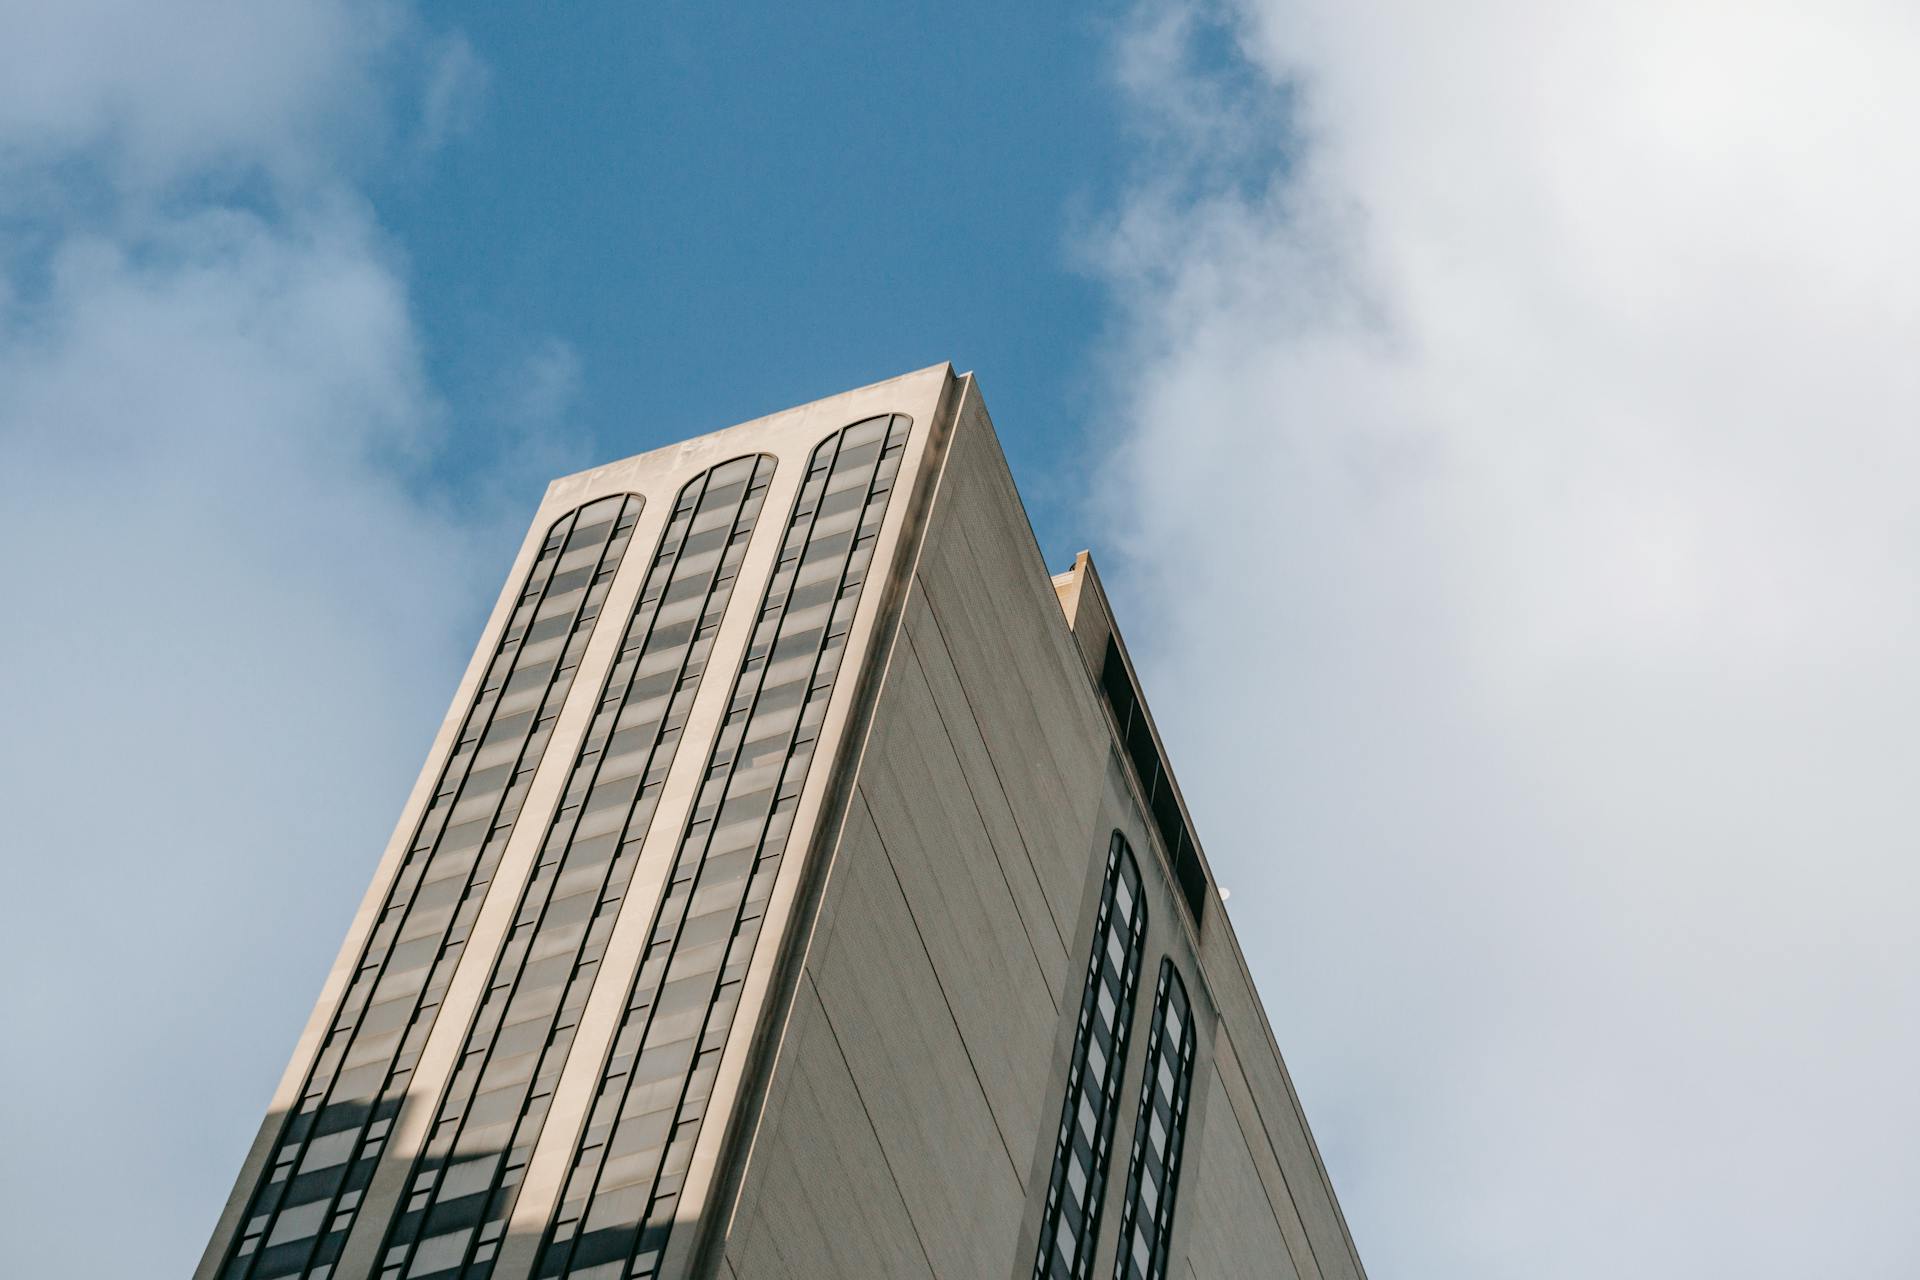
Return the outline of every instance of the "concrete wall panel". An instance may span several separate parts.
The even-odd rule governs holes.
[[[1302,1280],[1301,1273],[1290,1264],[1286,1242],[1256,1170],[1248,1139],[1230,1108],[1214,1107],[1204,1119],[1190,1154],[1176,1208],[1176,1219],[1186,1217],[1186,1262],[1193,1280],[1243,1280],[1254,1273],[1279,1280]],[[1220,1086],[1217,1078],[1210,1082],[1217,1097]],[[1257,1262],[1258,1272],[1248,1269]]]
[[[1043,967],[970,793],[969,781],[938,713],[922,670],[909,649],[898,656],[889,674],[888,715],[877,727],[860,786],[933,966],[933,970],[1009,1149],[1019,1153],[1039,1122],[1038,1107],[1046,1087],[1052,1037],[1059,1013],[1051,987],[1056,975]]]
[[[799,995],[791,1028],[795,1069],[784,1076],[781,1098],[771,1112],[755,1199],[742,1221],[736,1224],[723,1265],[735,1280],[784,1280],[803,1276],[844,1277],[848,1280],[900,1280],[932,1274],[846,1060],[827,1021],[816,990],[806,981]]]
[[[1000,1258],[988,1259],[982,1242],[1012,1240],[1024,1204],[1023,1180],[1003,1138],[891,863],[883,857],[844,868],[845,910],[858,913],[861,928],[838,927],[811,974],[900,1192],[938,1277],[999,1276]]]

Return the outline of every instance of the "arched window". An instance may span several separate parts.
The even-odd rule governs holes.
[[[603,689],[476,1015],[381,1255],[381,1278],[488,1276],[626,891],[774,470],[774,459],[763,455],[737,458],[694,477],[680,492],[627,625],[622,644]]]
[[[821,443],[812,456],[660,905],[535,1273],[542,1278],[570,1276],[617,1262],[613,1272],[630,1279],[657,1276],[688,1167],[820,732],[909,431],[909,419],[893,415],[853,424]]]
[[[1169,958],[1163,958],[1158,981],[1136,1129],[1130,1154],[1127,1191],[1119,1235],[1121,1253],[1115,1268],[1115,1280],[1164,1280],[1167,1270],[1196,1041],[1191,1006],[1182,980]]]
[[[1127,841],[1117,830],[1112,836],[1075,1035],[1033,1273],[1036,1280],[1084,1280],[1091,1272],[1108,1172],[1147,918],[1138,869]]]
[[[615,495],[585,505],[555,521],[530,568],[421,819],[260,1180],[254,1188],[221,1274],[224,1280],[255,1280],[329,1274],[341,1251],[506,843],[643,505],[638,495]]]

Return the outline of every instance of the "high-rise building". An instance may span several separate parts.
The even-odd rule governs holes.
[[[1049,579],[974,380],[942,365],[558,480],[549,488],[206,1251],[197,1280],[439,1280],[1145,1277],[1361,1280],[1360,1264],[1090,559]]]

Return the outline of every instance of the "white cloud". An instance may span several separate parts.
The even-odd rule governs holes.
[[[342,156],[340,143],[377,123],[379,61],[405,26],[402,10],[383,0],[297,0],[265,6],[240,0],[192,0],[155,6],[118,0],[65,0],[57,4],[0,0],[0,149],[0,163],[62,162],[87,151],[89,167],[122,184],[143,185],[224,169],[261,167],[284,177],[317,177]]]
[[[380,3],[7,6],[0,53],[0,409],[0,538],[9,549],[9,624],[0,630],[0,792],[8,889],[1,897],[0,1089],[13,1156],[0,1222],[13,1272],[29,1276],[186,1275],[196,1260],[449,690],[505,544],[491,518],[441,501],[423,471],[448,431],[425,371],[403,271],[352,177],[380,147],[388,91],[419,62],[423,36]]]
[[[1124,446],[1109,523],[1125,554],[1116,576],[1162,721],[1374,1276],[1910,1275],[1920,1263],[1901,1190],[1920,1184],[1920,1109],[1904,1083],[1920,1070],[1920,952],[1910,814],[1920,533],[1911,484],[1920,460],[1920,162],[1907,123],[1920,116],[1920,28],[1909,5],[1337,5],[1314,0],[1252,0],[1222,13],[1149,5],[1120,63],[1148,160],[1096,254],[1129,318],[1113,360]]]

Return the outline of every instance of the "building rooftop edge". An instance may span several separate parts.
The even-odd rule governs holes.
[[[652,449],[611,459],[553,478],[547,486],[547,493],[608,468],[675,456],[691,447],[698,446],[735,433],[745,435],[781,419],[838,401],[869,393],[896,383],[906,382],[941,373],[950,379],[968,376],[955,371],[951,361],[943,361],[809,401],[779,409],[741,422],[680,438]]]

